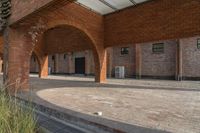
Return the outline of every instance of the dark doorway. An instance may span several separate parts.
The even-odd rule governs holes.
[[[75,73],[78,74],[85,74],[85,57],[80,57],[82,58],[75,58]]]

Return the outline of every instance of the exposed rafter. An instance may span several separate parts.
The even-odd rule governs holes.
[[[132,5],[134,5],[138,4],[134,1],[136,0],[128,0],[132,3],[134,4]]]
[[[98,0],[107,6],[111,8],[116,11],[117,9],[118,11],[118,9],[104,0]]]

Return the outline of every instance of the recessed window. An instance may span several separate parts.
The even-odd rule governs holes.
[[[53,60],[55,60],[55,56],[53,54],[52,59]]]
[[[164,53],[164,43],[155,43],[157,44],[153,44],[152,47],[152,52],[155,53]]]
[[[200,49],[200,38],[198,39],[197,40],[197,48]]]
[[[121,50],[121,55],[125,55],[129,54],[129,47],[122,47]]]

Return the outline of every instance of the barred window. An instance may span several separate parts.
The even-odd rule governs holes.
[[[121,50],[121,55],[124,55],[129,54],[129,47],[122,47]]]
[[[200,49],[200,38],[198,39],[197,40],[197,48]]]
[[[153,44],[152,47],[152,52],[155,53],[164,53],[164,43],[155,43],[157,44]]]

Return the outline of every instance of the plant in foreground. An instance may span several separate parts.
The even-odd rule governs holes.
[[[34,117],[34,111],[31,107],[31,106],[27,108],[23,108],[21,105],[16,102],[16,99],[9,95],[3,90],[1,88],[0,93],[0,133],[35,133],[37,128],[36,127],[36,121]]]

